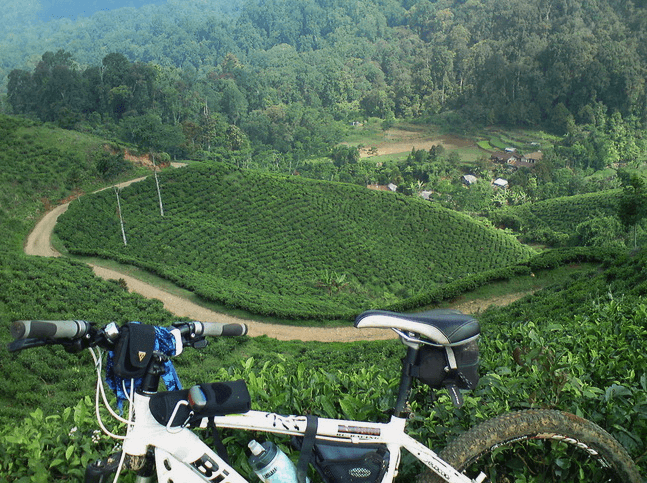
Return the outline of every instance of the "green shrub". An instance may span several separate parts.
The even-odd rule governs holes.
[[[87,396],[75,406],[66,408],[61,414],[46,415],[39,407],[17,425],[7,425],[0,429],[0,477],[5,481],[44,483],[51,481],[83,481],[87,464],[97,459],[105,457],[111,453],[115,443],[98,429],[94,413],[94,402]],[[109,425],[111,431],[119,430],[113,425]]]

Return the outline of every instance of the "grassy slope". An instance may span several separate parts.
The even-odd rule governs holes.
[[[98,177],[95,167],[95,157],[108,142],[95,136],[65,130],[15,117],[0,115],[0,221],[7,229],[0,243],[0,248],[16,250],[20,249],[24,238],[37,219],[46,211],[71,195],[86,191],[91,191],[106,183]],[[123,176],[133,176],[132,172],[126,172]]]
[[[533,252],[500,231],[482,226],[468,217],[415,198],[368,190],[352,185],[270,175],[215,165],[167,172],[161,178],[165,216],[160,218],[154,181],[149,180],[122,190],[121,203],[128,241],[124,247],[115,208],[115,193],[99,193],[89,200],[73,204],[59,222],[57,233],[72,253],[100,254],[112,258],[129,259],[162,273],[208,298],[260,313],[309,318],[349,316],[371,306],[383,306],[469,274],[520,262],[529,257]],[[345,288],[339,291],[324,282],[332,273],[344,277]]]

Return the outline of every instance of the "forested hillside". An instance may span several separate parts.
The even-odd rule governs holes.
[[[642,129],[645,120],[646,12],[643,4],[608,0],[547,2],[536,0],[441,2],[398,0],[222,2],[218,0],[171,0],[164,5],[100,12],[73,22],[65,19],[39,24],[18,33],[8,19],[1,48],[2,77],[8,79],[8,110],[59,122],[64,126],[116,130],[110,123],[123,122],[120,134],[140,143],[147,140],[140,132],[161,123],[177,137],[163,142],[162,146],[176,151],[183,143],[177,136],[184,134],[185,149],[205,149],[223,144],[208,138],[225,136],[228,124],[240,128],[254,144],[268,147],[255,153],[255,159],[270,149],[297,159],[330,148],[330,138],[317,126],[358,121],[374,116],[387,120],[397,118],[425,118],[442,113],[455,129],[493,123],[544,127],[559,134],[573,134],[569,144],[580,144],[566,156],[587,168],[591,164],[597,169],[615,160],[632,161],[640,151],[629,145],[611,152],[599,145],[600,161],[583,156],[580,125],[604,134],[606,117],[616,112],[631,130]],[[152,146],[160,149],[159,140],[149,140]],[[63,48],[69,55],[54,54]]]

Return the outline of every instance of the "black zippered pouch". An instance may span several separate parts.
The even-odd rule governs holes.
[[[119,339],[114,350],[114,363],[113,370],[116,375],[125,379],[134,379],[142,377],[145,373],[148,365],[152,356],[155,344],[156,332],[153,326],[136,323],[131,322],[121,327]]]

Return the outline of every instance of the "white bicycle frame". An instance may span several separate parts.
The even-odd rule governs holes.
[[[159,483],[170,481],[192,483],[211,481],[222,483],[247,483],[248,481],[226,462],[187,427],[163,426],[156,421],[149,408],[149,396],[135,393],[134,402],[135,421],[129,427],[123,446],[124,453],[133,456],[145,456],[150,447],[154,448],[157,473]],[[396,475],[400,461],[401,448],[405,449],[428,467],[450,483],[479,483],[480,480],[472,480],[461,474],[438,457],[434,452],[405,433],[406,420],[394,416],[389,423],[377,423],[319,418],[316,436],[318,440],[358,444],[384,444],[390,453],[388,469],[380,483],[391,483]],[[203,418],[201,426],[206,427],[210,419],[218,427],[303,437],[308,421],[304,416],[286,416],[260,411],[250,411],[246,413]],[[176,411],[187,402],[179,401]],[[175,413],[169,420],[174,420]]]

